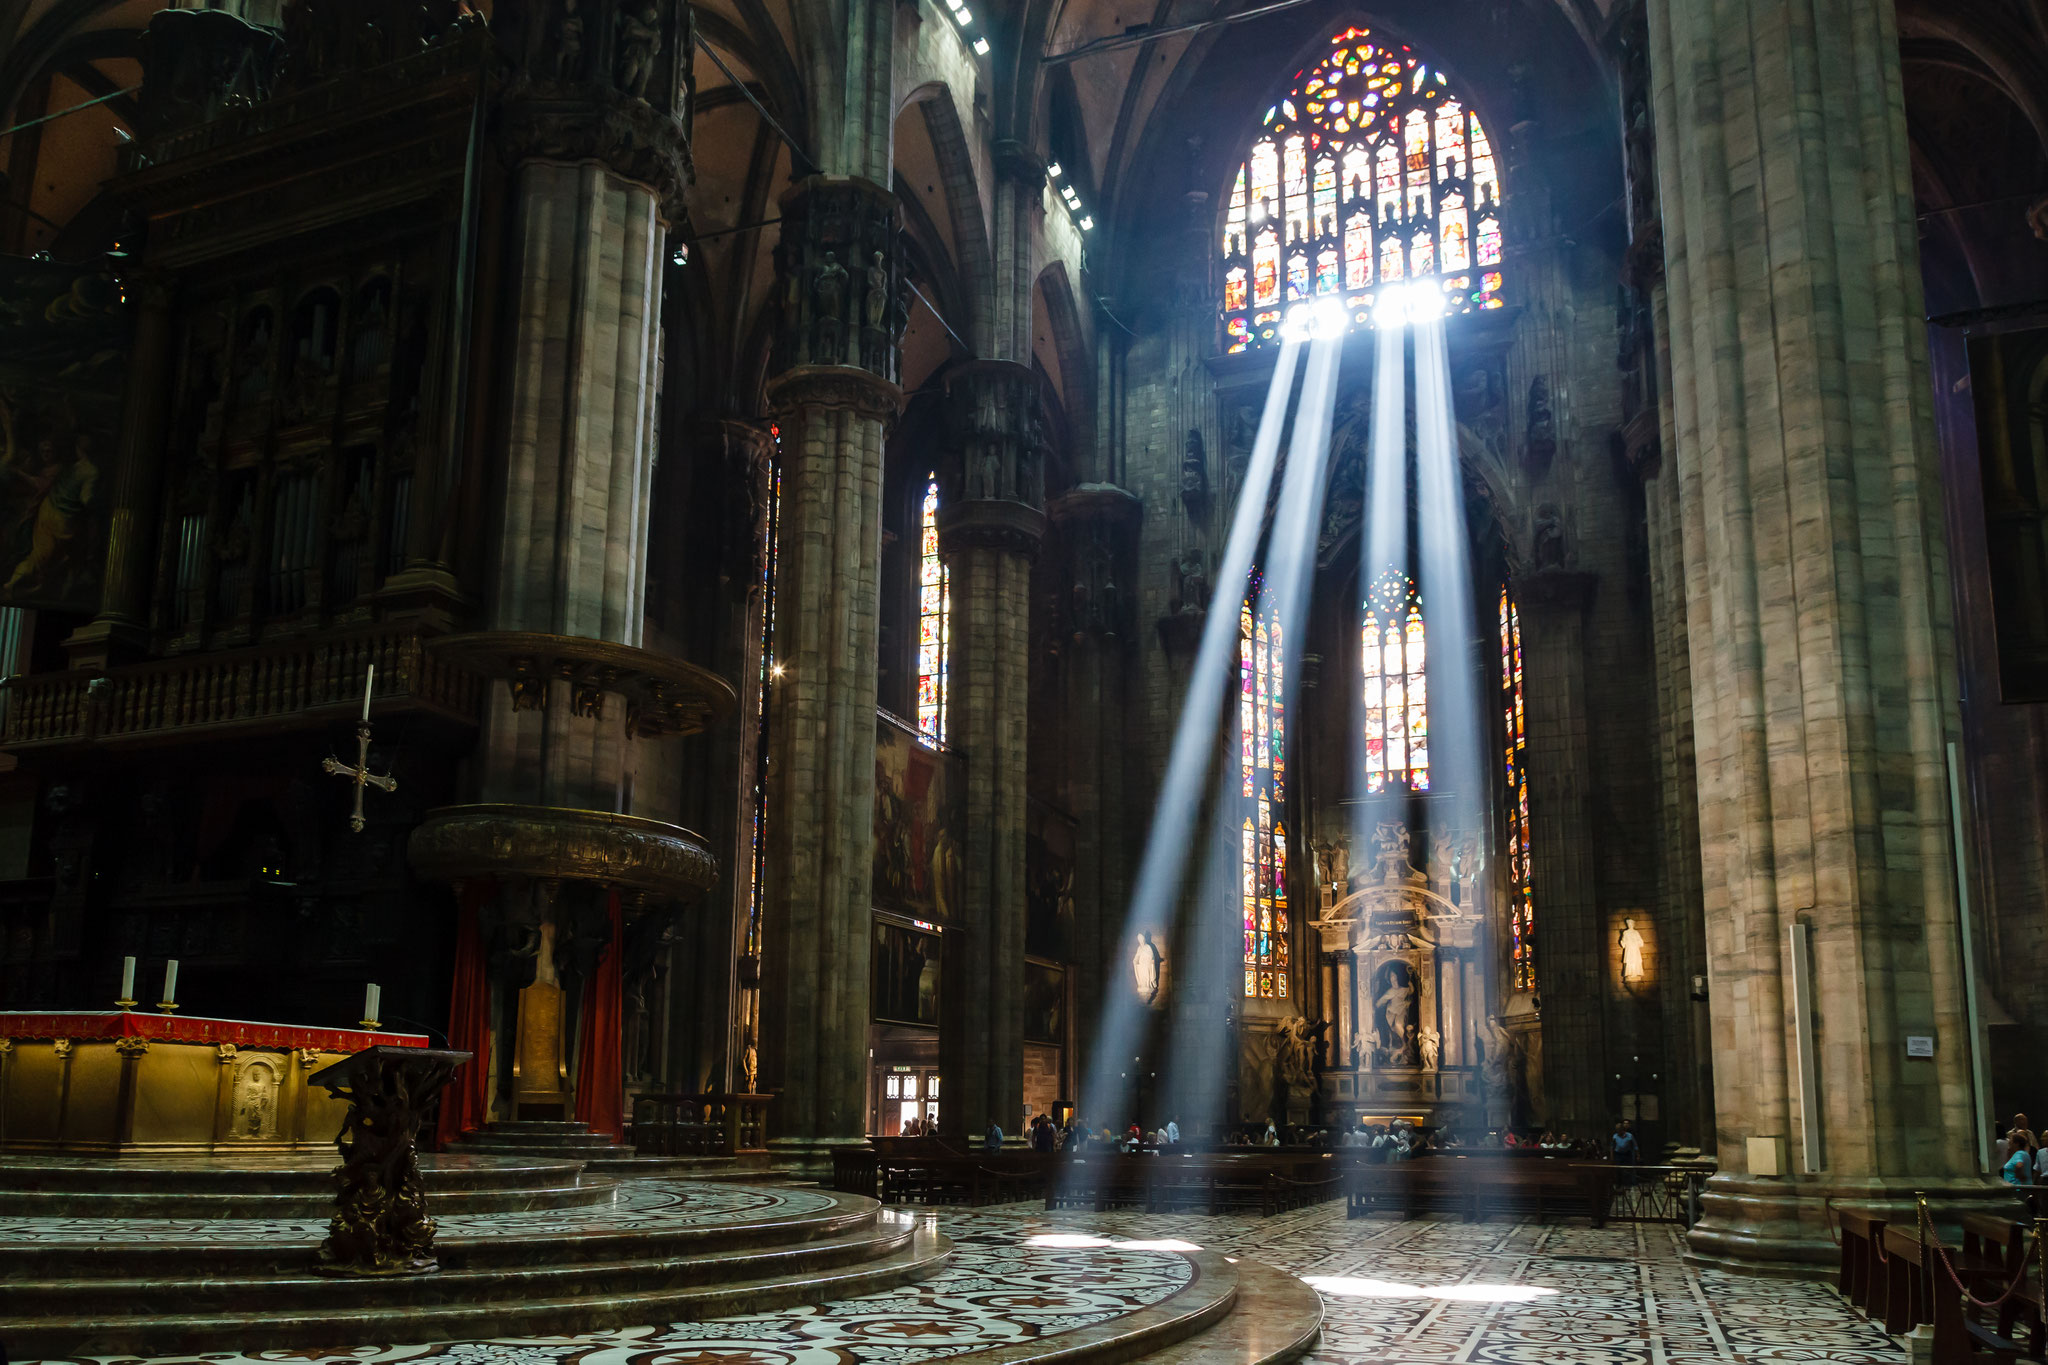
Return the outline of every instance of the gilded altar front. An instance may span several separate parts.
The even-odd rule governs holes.
[[[331,1149],[348,1105],[307,1082],[313,1072],[371,1046],[426,1046],[425,1037],[354,1029],[329,1029],[120,1011],[0,1014],[0,1152],[78,1155],[174,1155]]]

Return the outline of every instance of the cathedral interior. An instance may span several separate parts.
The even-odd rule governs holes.
[[[1053,1361],[1900,1362],[2042,1350],[2048,1040],[2048,1],[2024,0],[983,0],[0,0],[0,1267],[0,1360],[419,1360],[734,1365]]]

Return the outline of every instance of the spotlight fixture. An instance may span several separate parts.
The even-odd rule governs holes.
[[[973,49],[977,55],[987,56],[990,51],[990,45],[985,38],[976,38],[973,43]]]
[[[1049,178],[1056,179],[1060,178],[1063,172],[1062,166],[1056,161],[1047,164],[1047,174]]]

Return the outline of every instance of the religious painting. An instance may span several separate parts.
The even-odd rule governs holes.
[[[1063,1044],[1065,1040],[1066,1010],[1064,968],[1028,961],[1025,968],[1025,1042]]]
[[[945,921],[953,917],[960,898],[960,861],[961,789],[955,756],[920,743],[916,733],[884,716],[879,723],[876,752],[876,793],[872,895],[875,908],[919,919]]]
[[[936,1027],[939,1021],[939,1001],[942,937],[937,933],[878,919],[873,926],[871,1008],[875,1021]]]
[[[1987,554],[2003,701],[2008,703],[2048,701],[2048,326],[1973,338],[1969,344],[1970,385],[1975,398]]]
[[[41,261],[0,258],[0,605],[84,612],[97,610],[106,537],[111,462],[119,438],[123,381],[127,366],[129,323],[119,282],[93,270]]]
[[[1027,816],[1026,858],[1026,953],[1034,956],[1058,960],[1071,959],[1075,922],[1075,825],[1069,818],[1033,802]]]

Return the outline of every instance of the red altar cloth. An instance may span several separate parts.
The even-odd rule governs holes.
[[[0,1012],[0,1037],[19,1039],[66,1038],[79,1041],[108,1040],[131,1037],[163,1041],[265,1048],[299,1048],[330,1052],[356,1052],[372,1046],[426,1047],[428,1040],[424,1035],[251,1022],[169,1014],[120,1011],[87,1011],[79,1012]]]

